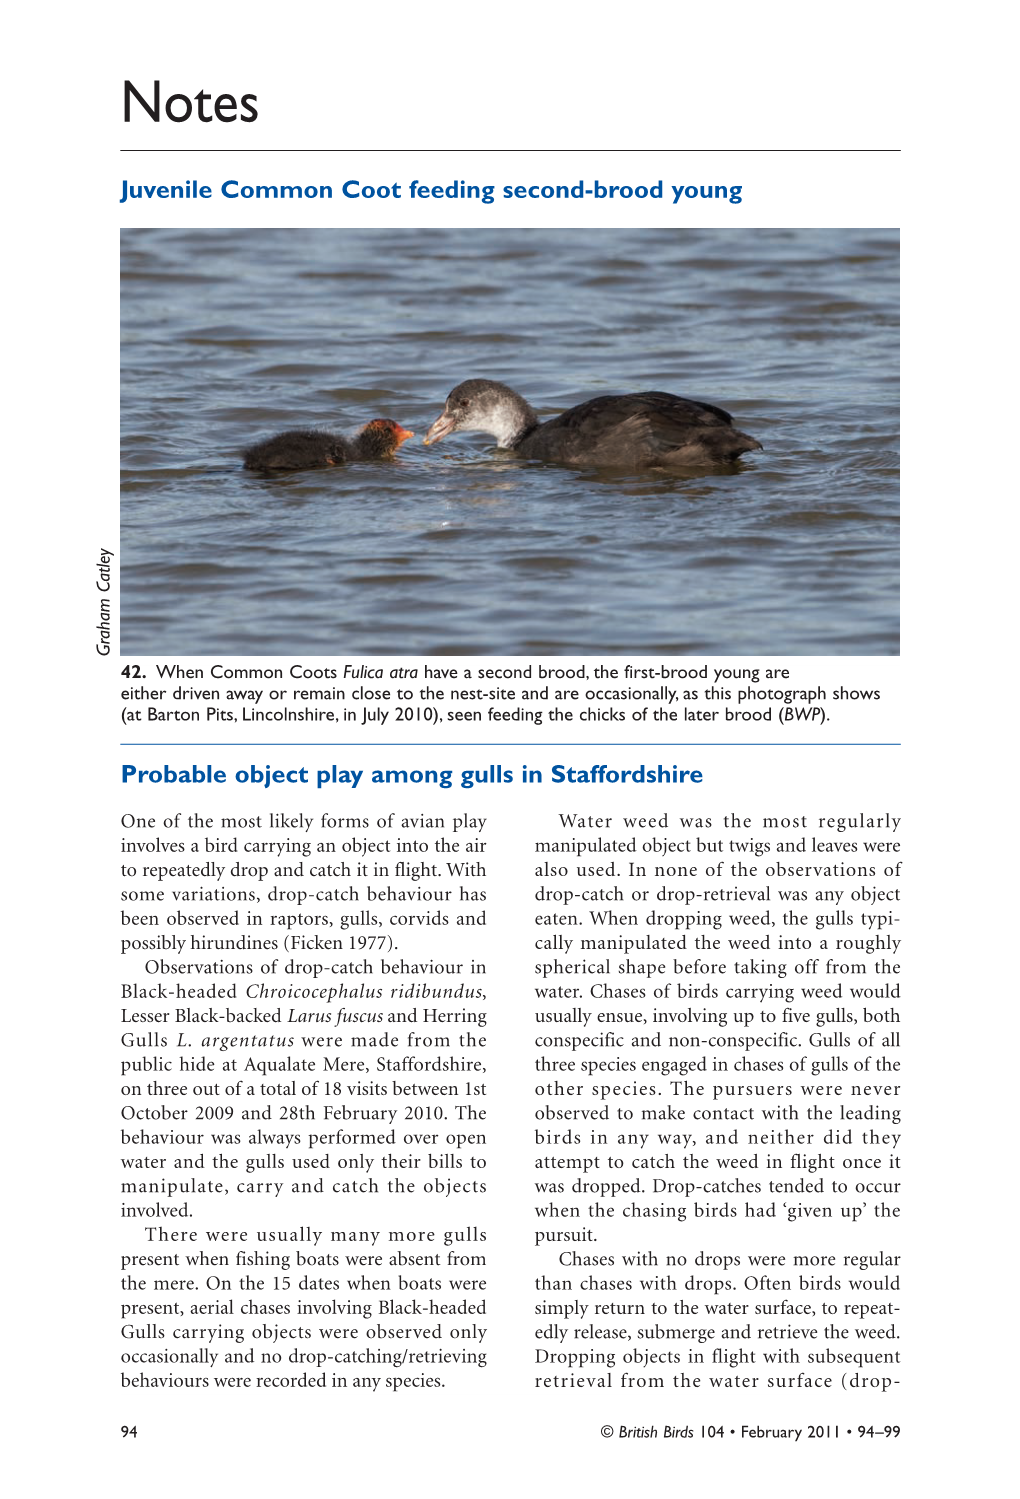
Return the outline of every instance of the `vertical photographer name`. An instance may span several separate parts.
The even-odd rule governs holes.
[[[96,627],[100,635],[95,650],[102,656],[110,655],[112,630],[111,575],[111,563],[114,555],[112,551],[102,548],[96,566],[98,574],[95,586],[100,593],[99,622]]]

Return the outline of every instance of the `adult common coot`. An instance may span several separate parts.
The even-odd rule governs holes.
[[[731,463],[745,453],[762,448],[756,439],[735,429],[730,414],[713,405],[658,391],[596,397],[544,422],[521,396],[500,382],[473,378],[458,385],[449,394],[443,411],[424,436],[426,446],[455,431],[483,431],[496,438],[498,445],[524,457],[575,466],[676,469]]]
[[[336,466],[352,461],[381,459],[392,456],[401,444],[414,435],[392,419],[373,419],[352,438],[313,429],[301,429],[285,432],[254,445],[243,453],[244,468],[265,472]]]

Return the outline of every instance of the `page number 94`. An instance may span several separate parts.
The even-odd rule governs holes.
[[[133,1438],[137,1437],[137,1426],[121,1426],[120,1431],[122,1438],[133,1437]]]

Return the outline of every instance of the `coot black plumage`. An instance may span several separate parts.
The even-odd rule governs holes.
[[[453,388],[442,412],[423,438],[427,446],[454,431],[483,431],[495,437],[499,445],[525,457],[575,466],[635,469],[660,468],[675,469],[732,463],[744,453],[762,448],[760,442],[734,428],[731,414],[715,406],[659,391],[597,397],[544,422],[521,396],[500,382],[473,378]]]
[[[414,435],[393,420],[373,419],[352,438],[314,429],[301,429],[284,432],[250,447],[243,454],[244,467],[264,472],[314,468],[340,465],[351,461],[389,458],[403,442]]]

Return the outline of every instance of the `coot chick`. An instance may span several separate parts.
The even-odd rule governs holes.
[[[351,461],[383,459],[392,456],[403,442],[415,435],[393,420],[373,419],[352,438],[313,429],[292,430],[265,440],[247,449],[243,455],[244,467],[264,472],[304,469],[341,465]]]
[[[498,445],[524,457],[576,466],[633,469],[675,469],[731,463],[744,453],[762,448],[757,440],[735,429],[730,414],[715,406],[658,391],[596,397],[544,422],[520,395],[500,382],[475,379],[458,384],[451,392],[442,413],[425,434],[426,446],[455,431],[483,431],[495,437]]]

